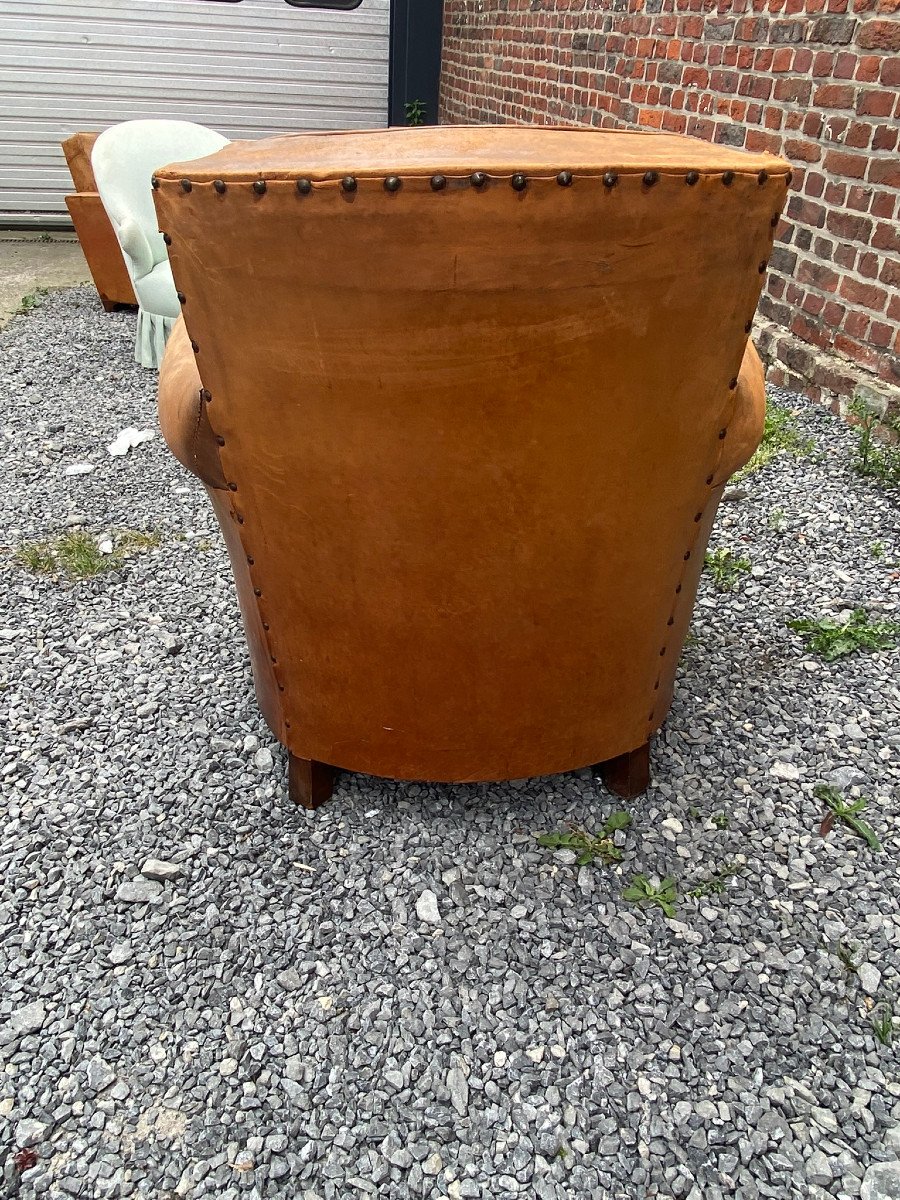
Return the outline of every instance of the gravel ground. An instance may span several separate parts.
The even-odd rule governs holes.
[[[132,314],[103,314],[88,288],[58,293],[0,334],[1,617],[3,832],[0,853],[0,1163],[7,1196],[286,1198],[418,1197],[781,1198],[860,1197],[863,1177],[900,1178],[899,1052],[877,1041],[871,1017],[900,987],[900,687],[900,650],[859,655],[829,665],[809,655],[785,621],[863,605],[885,617],[900,615],[900,542],[896,501],[848,468],[854,434],[803,398],[781,395],[817,448],[807,459],[783,457],[741,484],[747,495],[723,506],[713,544],[741,550],[754,564],[732,593],[720,594],[706,576],[668,727],[654,749],[654,786],[632,804],[620,864],[578,867],[571,852],[541,849],[533,835],[574,823],[596,831],[617,805],[588,772],[501,785],[425,787],[343,774],[333,801],[312,816],[287,801],[284,754],[258,716],[227,563],[205,496],[156,438],[115,459],[104,448],[124,426],[155,427],[154,376],[131,363]],[[86,582],[29,575],[10,552],[20,541],[55,536],[80,519],[99,537],[127,527],[161,532],[161,544]],[[720,893],[680,899],[674,920],[621,898],[634,872],[676,876],[683,894],[731,863],[738,871]],[[879,854],[842,827],[821,838],[817,781],[869,798],[865,814],[885,845]],[[839,961],[837,943],[854,948],[855,973]],[[65,467],[91,461],[93,472],[66,476]]]

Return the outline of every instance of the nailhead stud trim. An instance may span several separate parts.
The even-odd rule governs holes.
[[[525,190],[527,183],[527,177],[522,173],[518,172],[512,175],[510,182],[513,189],[518,192]]]
[[[261,195],[265,193],[267,189],[267,185],[265,180],[255,180],[252,186],[255,193]]]
[[[562,170],[557,174],[556,179],[559,186],[566,187],[571,186],[573,179],[573,175],[571,171],[567,170]]]
[[[225,193],[227,189],[226,183],[222,179],[214,180],[213,186],[215,191],[220,195]]]
[[[151,179],[151,185],[154,190],[158,189],[160,185],[160,181],[157,177],[153,176]]]
[[[296,187],[299,194],[304,195],[308,195],[312,189],[312,183],[310,179],[306,178],[301,178],[296,181]]]
[[[761,170],[758,174],[757,181],[760,186],[764,185],[768,180],[769,176],[767,171]]]
[[[401,189],[401,179],[397,176],[393,175],[387,177],[384,181],[384,187],[387,192],[391,193],[395,193]]]
[[[603,184],[608,189],[615,187],[618,181],[618,173],[611,171],[607,171],[603,177]]]
[[[686,176],[686,183],[690,186],[695,186],[699,182],[700,176],[698,171],[690,171]]]
[[[356,192],[358,186],[356,178],[352,176],[345,176],[341,181],[341,189],[347,194]]]
[[[430,184],[433,191],[439,191],[445,188],[447,184],[447,180],[445,176],[441,174],[436,174],[431,177]]]
[[[730,170],[723,172],[722,181],[723,185],[727,186],[731,186],[734,180],[735,176],[734,172]]]
[[[658,182],[659,174],[654,170],[648,170],[643,177],[643,184],[648,187],[652,187]]]
[[[166,233],[163,233],[163,237],[164,243],[168,246],[172,245],[172,240],[171,236]]]
[[[184,294],[180,291],[176,293],[178,301],[182,305],[186,304],[186,298]]]
[[[192,184],[190,180],[185,178],[186,179],[182,179],[180,185],[184,193],[190,193],[192,190]]]
[[[473,187],[480,188],[486,185],[487,181],[487,175],[481,171],[475,171],[470,177],[470,181]]]
[[[200,396],[203,401],[209,403],[212,398],[211,394],[208,389],[202,388],[200,392]]]

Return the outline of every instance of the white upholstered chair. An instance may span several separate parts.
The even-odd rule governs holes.
[[[159,231],[152,196],[153,172],[171,162],[204,157],[220,149],[229,140],[216,132],[193,122],[167,120],[136,120],[115,125],[100,134],[93,147],[91,159],[97,187],[121,247],[139,306],[135,351],[135,360],[145,367],[156,368],[161,361],[166,339],[181,311],[163,238]]]

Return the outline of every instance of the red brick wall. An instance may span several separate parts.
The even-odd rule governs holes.
[[[780,153],[794,164],[792,193],[780,228],[755,335],[770,365],[769,378],[838,405],[860,388],[879,406],[900,399],[900,156],[900,0],[445,0],[441,117],[444,122],[573,123],[613,128],[637,126],[684,133],[734,146]]]

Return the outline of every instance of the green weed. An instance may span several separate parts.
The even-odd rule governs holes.
[[[890,1046],[893,1042],[895,1014],[893,1000],[884,998],[877,1006],[871,1017],[873,1030],[878,1041],[885,1046]]]
[[[849,411],[857,419],[859,436],[853,459],[853,467],[860,475],[878,479],[889,487],[900,487],[900,446],[880,441],[874,433],[880,423],[895,433],[900,434],[900,423],[895,419],[882,418],[857,395],[850,405]]]
[[[742,573],[751,570],[751,561],[745,557],[739,557],[731,550],[723,547],[711,552],[707,552],[705,559],[705,567],[712,577],[715,587],[721,592],[733,591]]]
[[[27,294],[21,298],[19,305],[15,311],[17,315],[22,315],[33,311],[39,307],[50,290],[39,286],[34,292]]]
[[[686,892],[685,896],[693,898],[701,898],[723,892],[729,880],[737,875],[743,868],[740,863],[732,862],[713,872],[712,876]]]
[[[833,786],[818,783],[813,789],[813,795],[827,806],[828,810],[821,823],[820,830],[821,836],[826,837],[833,827],[836,820],[840,820],[868,844],[874,850],[879,852],[882,848],[881,843],[870,825],[858,815],[862,812],[866,805],[865,797],[847,804],[841,792]]]
[[[623,811],[615,811],[606,821],[600,834],[594,835],[585,830],[573,826],[569,832],[559,832],[537,835],[537,842],[543,847],[557,849],[573,849],[578,855],[577,862],[579,866],[591,864],[597,859],[605,863],[621,860],[621,851],[614,845],[613,836],[617,830],[628,828],[631,821],[629,814]]]
[[[796,458],[808,455],[815,445],[812,438],[802,436],[797,429],[793,414],[787,409],[770,402],[767,407],[762,441],[749,462],[733,476],[735,480],[744,478],[770,463],[773,459],[782,454],[788,454]]]
[[[120,567],[129,557],[159,546],[162,539],[159,533],[125,529],[115,534],[112,539],[114,543],[112,553],[104,554],[97,539],[83,530],[69,531],[52,540],[23,543],[15,550],[15,557],[25,568],[37,574],[64,575],[74,579],[91,578],[103,572]]]
[[[411,100],[404,104],[406,122],[408,126],[421,126],[425,124],[426,112],[426,106],[420,99]]]
[[[645,874],[635,874],[630,885],[622,893],[623,898],[634,902],[642,906],[658,906],[667,917],[675,917],[678,899],[675,877],[664,877],[658,885],[653,885]]]
[[[805,619],[789,621],[788,626],[802,635],[806,647],[830,662],[863,649],[877,650],[893,648],[900,630],[900,624],[893,622],[870,622],[864,608],[855,608],[844,623],[827,617],[812,620]]]

